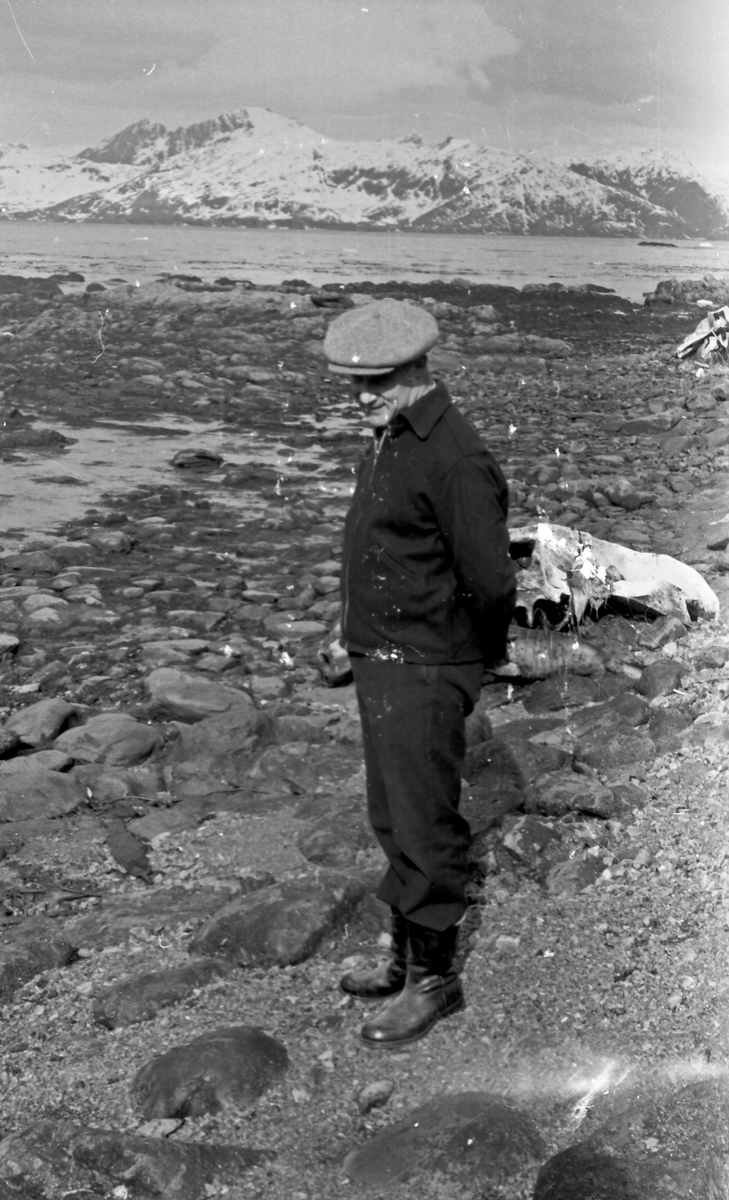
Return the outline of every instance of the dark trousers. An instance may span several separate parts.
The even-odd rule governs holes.
[[[470,840],[469,823],[458,811],[465,746],[465,718],[472,710],[479,694],[483,671],[482,663],[420,665],[351,655],[351,659],[362,724],[369,818],[374,832],[390,863],[377,892],[379,899],[401,912],[407,919],[439,932],[457,923],[466,910],[467,853]]]

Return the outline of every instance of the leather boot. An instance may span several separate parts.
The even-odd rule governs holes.
[[[346,993],[353,996],[366,999],[386,998],[400,992],[405,985],[407,965],[408,939],[408,922],[397,909],[391,909],[391,947],[389,959],[370,971],[352,971],[344,975],[340,982],[340,988]]]
[[[425,1036],[439,1019],[464,1008],[464,999],[460,979],[453,965],[457,936],[457,926],[439,932],[408,922],[410,951],[409,951],[406,984],[400,994],[388,1003],[373,1020],[362,1025],[360,1036],[366,1045],[373,1048],[396,1049],[410,1044]]]

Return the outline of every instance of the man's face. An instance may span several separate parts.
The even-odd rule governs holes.
[[[411,405],[417,397],[407,368],[400,368],[386,375],[370,376],[351,375],[352,395],[361,408],[366,424],[374,428],[383,427],[391,421],[398,411]]]

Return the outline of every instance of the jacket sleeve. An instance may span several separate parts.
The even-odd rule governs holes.
[[[485,664],[494,663],[506,657],[507,633],[515,608],[516,594],[516,569],[509,554],[508,513],[508,486],[501,470],[491,455],[483,453],[465,456],[448,472],[440,491],[436,507],[436,515],[442,538],[452,557],[460,591],[482,646]]]

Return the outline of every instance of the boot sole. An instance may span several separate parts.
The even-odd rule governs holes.
[[[340,992],[355,999],[368,1000],[373,1000],[386,999],[398,994],[404,989],[404,982],[403,985],[388,991],[372,992],[358,992],[347,989],[340,984],[339,987]]]
[[[407,1038],[384,1041],[369,1040],[360,1035],[360,1039],[363,1045],[372,1050],[396,1050],[410,1045],[424,1038],[433,1028],[439,1020],[459,1012],[465,1008],[465,998],[462,994],[457,997],[442,1011],[437,1014],[433,1022],[420,1032]]]

